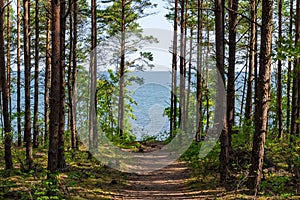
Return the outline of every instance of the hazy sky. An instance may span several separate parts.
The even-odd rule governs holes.
[[[154,4],[157,4],[157,8],[149,10],[149,12],[155,12],[156,14],[138,20],[144,31],[146,35],[151,35],[157,38],[159,43],[149,45],[144,48],[143,51],[152,51],[154,59],[153,64],[156,66],[151,70],[158,71],[156,70],[163,71],[169,71],[171,66],[171,54],[169,51],[170,46],[171,48],[173,33],[173,28],[171,23],[166,19],[165,15],[169,12],[166,8],[168,4],[167,0],[154,0],[150,1]]]
[[[158,12],[157,14],[148,16],[149,17],[144,18],[139,20],[140,24],[143,28],[158,28],[172,30],[172,24],[166,20],[165,16],[168,12],[168,10],[164,8],[166,8],[168,3],[166,2],[167,0],[164,1],[160,0],[154,0],[150,1],[154,4],[157,4],[157,8],[153,9],[153,12]]]

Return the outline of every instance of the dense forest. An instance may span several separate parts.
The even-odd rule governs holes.
[[[164,0],[160,1],[142,0],[38,0],[8,1],[0,0],[0,157],[0,199],[257,199],[300,199],[300,0],[210,0]],[[142,28],[146,24],[156,24],[161,28]],[[165,19],[146,21],[157,15]],[[166,30],[165,22],[171,24],[172,30]]]

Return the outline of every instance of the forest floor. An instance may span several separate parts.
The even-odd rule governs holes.
[[[159,170],[142,174],[128,174],[125,178],[126,184],[118,191],[114,197],[114,199],[131,200],[137,200],[141,199],[146,200],[176,200],[185,199],[183,200],[196,199],[236,199],[245,196],[241,199],[254,199],[251,196],[241,195],[241,191],[233,193],[226,192],[224,188],[216,185],[212,188],[201,188],[201,186],[193,183],[198,182],[193,177],[193,171],[186,161],[178,160],[171,164]],[[161,148],[161,144],[155,143],[155,149],[149,147],[153,145],[151,143],[143,148],[143,153],[147,153],[149,151],[153,151],[157,150]]]
[[[185,162],[177,161],[172,164],[160,170],[149,173],[145,175],[141,175],[133,174],[129,175],[127,179],[127,184],[125,188],[119,194],[116,199],[126,199],[130,200],[137,199],[146,199],[144,200],[160,199],[164,200],[171,199],[186,199],[184,200],[193,199],[215,199],[223,197],[229,199],[229,196],[225,197],[227,194],[224,197],[225,191],[221,188],[213,190],[202,190],[196,191],[190,188],[189,182],[191,179],[191,171]]]
[[[189,188],[189,182],[192,176],[192,171],[186,162],[177,160],[171,164],[159,170],[151,172],[140,174],[136,174],[132,173],[126,175],[126,184],[119,192],[115,199],[129,200],[138,199],[148,200],[157,199],[197,199],[203,199],[211,197],[214,199],[218,196],[213,194],[211,195],[201,195],[201,192],[195,192]],[[155,143],[155,146],[150,142],[147,146],[143,146],[143,153],[147,153],[151,151],[155,151],[161,148],[163,144]]]
[[[129,175],[127,181],[127,185],[121,193],[121,199],[180,199],[189,199],[193,198],[191,193],[189,193],[187,181],[189,180],[191,174],[188,168],[184,162],[178,162],[178,161],[160,170],[156,171],[144,175],[133,174]]]
[[[34,154],[35,168],[29,172],[23,172],[20,168],[20,160],[24,160],[24,148],[15,148],[14,155],[14,170],[4,170],[4,160],[0,158],[0,199],[70,199],[74,200],[93,199],[120,199],[124,200],[143,199],[147,200],[154,199],[217,199],[286,199],[275,196],[270,196],[257,198],[248,195],[246,190],[242,189],[231,191],[227,191],[218,184],[218,173],[210,174],[204,178],[195,177],[193,170],[187,162],[179,160],[164,168],[150,173],[140,175],[131,173],[123,173],[105,166],[95,159],[87,159],[87,152],[83,150],[75,152],[67,151],[65,155],[66,156],[67,166],[64,170],[60,171],[56,178],[57,185],[46,179],[47,175],[47,149],[35,149]],[[3,157],[3,148],[0,144],[0,156]],[[146,148],[144,153],[148,153]],[[291,195],[288,199],[292,199]]]

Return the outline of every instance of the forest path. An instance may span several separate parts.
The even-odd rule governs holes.
[[[120,192],[122,196],[120,199],[126,199],[130,200],[137,199],[195,199],[189,192],[187,182],[190,177],[191,173],[187,166],[184,162],[177,161],[164,168],[157,171],[141,175],[136,174],[132,174],[128,175],[128,186],[124,190]]]
[[[186,200],[193,199],[214,199],[217,197],[222,197],[223,191],[218,189],[210,190],[196,190],[192,188],[190,180],[192,180],[192,169],[189,168],[186,162],[177,160],[171,164],[159,170],[143,174],[136,174],[132,173],[125,176],[126,185],[114,195],[114,199],[125,200],[137,200],[141,199],[146,200],[178,200],[182,199]]]

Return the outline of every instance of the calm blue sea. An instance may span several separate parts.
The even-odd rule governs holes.
[[[140,71],[136,72],[133,72],[132,75],[143,78],[143,84],[134,83],[128,88],[132,97],[136,102],[138,104],[132,104],[133,110],[136,120],[130,120],[132,127],[133,133],[137,138],[139,140],[147,136],[156,136],[160,138],[164,138],[168,135],[165,133],[169,132],[169,120],[164,114],[165,108],[170,107],[170,100],[171,72],[167,71],[149,71],[145,72]],[[16,72],[12,72],[12,80],[14,80],[12,84],[12,127],[15,132],[16,130],[16,104],[17,102],[16,85],[15,81],[17,76]],[[44,101],[44,83],[43,72],[41,72],[40,84],[39,85],[40,89],[39,98],[39,117],[41,125],[41,132],[43,127]],[[236,112],[238,113],[241,108],[241,100],[240,102],[242,85],[239,81],[242,82],[244,74],[242,73],[237,81],[237,89]],[[21,107],[24,111],[24,90],[22,87],[21,98]],[[33,111],[33,97],[34,91],[33,87],[34,83],[32,80],[32,86],[31,105]],[[239,119],[237,116],[236,120],[237,124]],[[2,126],[2,120],[0,120],[0,126]]]
[[[171,92],[170,88],[171,73],[164,71],[156,71],[152,72],[146,71],[148,72],[138,72],[132,73],[136,76],[143,78],[144,82],[142,85],[135,84],[128,89],[133,93],[132,97],[137,103],[137,105],[132,105],[133,109],[133,113],[137,120],[131,120],[133,131],[137,138],[139,140],[147,136],[156,136],[160,139],[165,139],[169,130],[169,121],[168,117],[164,115],[165,108],[170,107],[170,98]]]

